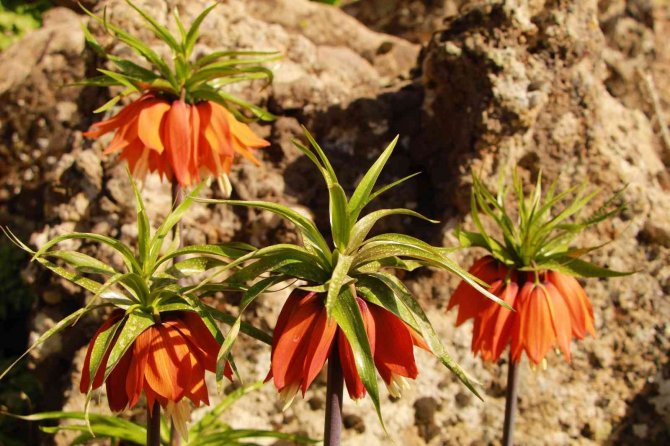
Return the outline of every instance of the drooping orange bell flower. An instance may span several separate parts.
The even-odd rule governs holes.
[[[519,363],[523,350],[534,364],[541,363],[548,351],[555,347],[560,349],[566,360],[570,362],[570,343],[572,338],[583,339],[586,333],[595,336],[593,310],[590,302],[579,282],[573,277],[554,271],[542,272],[537,276],[543,280],[536,282],[534,274],[522,273],[510,269],[491,256],[485,256],[477,261],[470,270],[471,274],[490,284],[488,291],[499,297],[516,311],[511,311],[486,298],[465,282],[461,282],[452,296],[448,308],[459,306],[457,326],[469,319],[474,319],[473,330],[472,351],[486,361],[497,361],[507,346],[511,344],[512,359]]]
[[[304,394],[323,367],[333,347],[337,345],[340,360],[347,389],[352,399],[362,399],[367,393],[356,369],[353,352],[344,333],[333,319],[328,320],[323,296],[312,292],[294,291],[283,306],[274,331],[271,358],[271,369],[267,379],[273,378],[275,386],[288,407],[299,390]],[[403,386],[403,378],[415,379],[418,373],[414,358],[413,347],[417,345],[428,350],[423,340],[398,318],[390,312],[378,306],[357,298],[377,370],[393,395],[398,395]]]
[[[163,178],[170,180],[174,178],[183,186],[189,186],[210,175],[217,177],[230,172],[236,153],[256,163],[260,163],[251,151],[270,145],[267,141],[255,135],[247,125],[240,122],[223,106],[211,101],[202,101],[195,104],[189,104],[179,99],[169,101],[152,93],[147,93],[125,107],[112,118],[93,124],[85,136],[95,138],[112,131],[116,131],[115,136],[105,150],[105,154],[121,151],[121,158],[128,161],[130,170],[136,178],[144,178],[148,172],[156,172]]]
[[[209,404],[207,389],[204,377],[206,370],[215,372],[217,355],[220,347],[198,314],[188,311],[162,313],[160,322],[149,327],[138,336],[105,380],[110,410],[117,412],[136,405],[144,390],[150,412],[155,401],[169,412],[186,397],[198,406],[202,403]],[[100,327],[89,344],[83,367],[80,385],[80,392],[85,393],[102,385],[109,356],[123,326],[118,329],[115,337],[106,352],[92,382],[89,368],[92,351],[98,336],[122,318],[125,312],[117,309]],[[226,377],[232,379],[232,371],[227,364]]]

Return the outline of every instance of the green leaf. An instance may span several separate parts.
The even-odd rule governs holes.
[[[109,437],[132,442],[139,444],[145,444],[146,440],[146,428],[127,420],[121,418],[116,415],[109,415],[89,414],[90,427],[94,435],[100,437]],[[54,412],[43,412],[24,416],[5,413],[5,415],[27,421],[73,420],[79,420],[84,421],[87,415],[83,412],[73,412],[58,411]],[[61,430],[66,430],[86,432],[90,429],[86,424],[65,424],[58,426],[41,428],[48,433],[54,433]]]
[[[584,278],[594,278],[617,277],[625,276],[633,274],[635,272],[623,272],[607,269],[579,259],[567,256],[555,258],[551,261],[544,263],[540,266],[544,269],[554,270],[573,276]]]
[[[348,213],[351,225],[357,221],[361,211],[369,201],[372,191],[381,172],[392,153],[400,136],[396,136],[392,142],[387,147],[366,173],[356,188],[348,204]]]
[[[385,431],[385,428],[381,413],[379,394],[376,371],[371,349],[358,303],[352,294],[346,289],[336,301],[332,309],[332,314],[340,329],[342,330],[351,346],[357,371],[373,403],[380,421]]]
[[[135,182],[129,170],[127,172],[134,193],[137,217],[138,239],[138,245],[140,261],[144,272],[151,269],[151,265],[147,265],[147,261],[149,257],[150,239],[150,224],[143,200]]]
[[[124,86],[129,90],[135,92],[139,92],[140,90],[135,84],[131,78],[124,74],[111,71],[100,68],[98,68],[97,71],[113,79],[119,83]],[[110,106],[106,109],[111,108]]]
[[[193,275],[205,272],[213,268],[222,266],[228,263],[214,258],[201,256],[203,257],[196,257],[187,259],[177,263],[166,270],[165,274],[175,279],[179,279]]]
[[[101,113],[105,112],[110,109],[118,103],[121,98],[121,94],[113,97],[100,107],[94,110],[93,113]],[[125,85],[113,79],[114,83],[113,85]]]
[[[90,392],[96,375],[100,366],[105,353],[110,346],[118,330],[123,324],[124,320],[121,319],[99,334],[91,350],[89,369],[90,383],[87,392]]]
[[[200,94],[207,98],[223,105],[227,108],[230,108],[228,103],[235,104],[249,111],[257,118],[263,121],[270,122],[275,120],[278,118],[268,111],[249,102],[222,91],[216,91],[208,93],[201,89]]]
[[[286,206],[274,203],[259,201],[223,200],[217,199],[206,199],[200,198],[196,201],[206,203],[221,204],[225,204],[257,208],[267,210],[281,216],[296,225],[298,229],[305,238],[308,243],[315,248],[321,258],[325,263],[324,267],[331,263],[331,254],[327,243],[312,221],[296,211]]]
[[[196,60],[195,64],[196,68],[202,67],[222,58],[231,58],[230,60],[235,61],[238,63],[265,63],[277,60],[282,58],[281,52],[275,51],[252,51],[225,50],[221,51],[215,51],[202,56]],[[264,56],[253,59],[246,59],[242,56]],[[250,60],[253,62],[245,62]]]
[[[210,255],[216,257],[221,257],[233,259],[237,259],[256,250],[256,248],[247,244],[239,242],[232,242],[228,243],[213,245],[193,245],[184,247],[167,253],[156,262],[155,269],[165,262],[177,257],[193,254],[204,255]]]
[[[265,332],[245,322],[241,322],[240,331],[245,334],[268,345],[272,345],[272,336]],[[230,326],[234,324],[237,318],[229,314],[224,313],[217,309],[209,306],[203,305],[213,318]]]
[[[328,187],[330,199],[329,200],[329,209],[330,223],[332,230],[332,234],[335,245],[340,252],[345,252],[349,242],[350,228],[347,210],[347,199],[343,189],[339,184],[335,183]]]
[[[52,336],[58,333],[67,327],[75,323],[81,316],[89,311],[108,305],[106,304],[102,304],[91,307],[82,308],[74,312],[62,319],[52,327],[45,332],[21,355],[8,367],[0,374],[0,380],[6,376],[8,372],[12,370],[15,365],[38,346],[43,343]]]
[[[106,57],[106,53],[102,47],[92,34],[86,25],[82,22],[81,26],[85,39],[86,43],[100,56]]]
[[[235,402],[245,395],[261,388],[264,383],[260,381],[246,386],[240,387],[229,394],[210,410],[198,421],[191,425],[190,432],[206,433],[212,430],[210,427],[214,425],[222,414]]]
[[[62,260],[82,273],[88,273],[106,275],[110,275],[117,274],[117,271],[105,263],[83,253],[75,251],[63,251],[58,250],[54,251],[48,251],[44,253],[44,257],[50,257]]]
[[[156,231],[153,238],[151,239],[149,251],[149,263],[153,265],[158,257],[166,236],[172,229],[183,217],[186,212],[192,205],[194,200],[199,193],[204,183],[200,183],[191,193],[187,194],[179,205],[169,214],[165,220]]]
[[[158,38],[164,42],[175,52],[181,52],[181,46],[172,35],[167,28],[159,23],[145,11],[129,0],[125,0],[133,9],[139,13],[150,26],[150,28]]]
[[[152,315],[139,311],[134,311],[128,315],[125,323],[112,348],[108,359],[104,377],[107,379],[122,357],[140,334],[155,323]]]
[[[348,274],[354,259],[354,257],[341,254],[338,258],[336,265],[332,272],[330,281],[328,283],[328,290],[325,304],[328,315],[331,316],[335,304],[341,294],[341,290],[345,282],[349,279]]]
[[[420,174],[422,172],[417,172],[407,176],[395,181],[380,188],[373,192],[369,197],[367,201],[363,204],[363,208],[372,201],[385,192],[391,189]]]
[[[202,23],[207,16],[218,4],[218,2],[215,2],[200,13],[193,22],[190,27],[184,39],[184,51],[186,58],[190,57],[193,50],[198,37],[200,27]]]
[[[374,225],[382,218],[393,215],[406,215],[416,217],[432,223],[437,223],[437,220],[432,220],[414,211],[407,209],[397,208],[399,209],[385,209],[372,212],[356,222],[351,232],[351,237],[348,248],[346,252],[351,253],[359,247],[363,242]]]
[[[392,290],[399,303],[405,306],[412,314],[419,332],[432,351],[448,369],[454,373],[460,381],[480,399],[481,397],[470,378],[452,358],[447,352],[445,348],[427,316],[423,310],[399,279],[392,275],[387,273],[376,273],[370,275],[385,284],[388,288]],[[399,311],[398,315],[404,314]]]
[[[64,234],[56,237],[50,240],[46,243],[34,254],[33,259],[38,259],[43,256],[49,249],[57,244],[67,240],[77,239],[92,240],[109,246],[121,255],[127,267],[130,271],[141,272],[141,268],[130,249],[119,241],[110,237],[98,234],[90,233],[85,233],[73,232],[75,233]]]

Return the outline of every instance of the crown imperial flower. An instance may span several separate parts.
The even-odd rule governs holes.
[[[115,135],[103,153],[108,154],[121,151],[121,158],[128,161],[131,172],[138,178],[144,178],[148,172],[157,173],[163,178],[176,181],[182,186],[190,186],[211,175],[225,181],[237,154],[259,164],[252,151],[270,145],[267,141],[259,137],[242,121],[252,120],[244,114],[249,111],[255,119],[271,120],[275,117],[263,109],[225,92],[222,87],[228,84],[256,79],[272,80],[272,72],[259,64],[276,59],[278,53],[245,51],[217,51],[194,59],[191,57],[201,23],[217,4],[210,6],[195,19],[190,29],[186,31],[177,14],[174,19],[182,32],[180,40],[131,1],[126,2],[139,13],[156,36],[170,48],[174,65],[173,69],[147,45],[118,27],[86,10],[89,15],[118,39],[126,44],[149,64],[150,68],[146,68],[131,61],[106,53],[89,31],[85,29],[86,40],[92,48],[116,66],[118,71],[100,70],[101,76],[83,81],[79,85],[118,86],[126,88],[96,111],[107,111],[123,97],[134,93],[142,95],[127,105],[111,118],[93,125],[84,135],[93,139],[114,131]]]
[[[470,319],[474,320],[471,350],[485,361],[497,361],[505,349],[510,345],[512,361],[519,362],[524,351],[533,364],[541,364],[550,350],[557,348],[568,362],[571,358],[570,345],[573,338],[583,339],[586,334],[595,335],[593,307],[584,290],[575,277],[603,277],[627,274],[601,268],[581,260],[579,256],[596,248],[572,248],[568,245],[577,233],[619,212],[624,205],[612,205],[618,194],[608,201],[589,218],[568,224],[565,220],[574,215],[594,197],[595,193],[586,194],[583,186],[556,195],[556,184],[552,185],[542,203],[540,178],[530,198],[526,198],[520,181],[515,177],[518,219],[514,224],[504,205],[505,195],[502,189],[495,198],[473,174],[472,217],[480,232],[459,231],[458,235],[463,245],[481,247],[492,253],[478,259],[469,270],[471,274],[487,284],[489,293],[497,296],[515,311],[504,308],[488,299],[466,282],[462,282],[452,294],[447,310],[458,306],[457,326]],[[493,220],[503,233],[503,243],[486,233],[479,218],[480,210]],[[552,211],[554,207],[576,192],[576,198],[560,211]]]

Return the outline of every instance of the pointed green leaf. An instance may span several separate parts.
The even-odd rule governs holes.
[[[354,257],[340,254],[335,267],[332,273],[330,281],[328,283],[328,290],[326,300],[326,309],[329,316],[331,315],[334,307],[341,293],[342,288],[345,282],[349,279],[348,274],[354,259]]]
[[[379,280],[392,290],[399,302],[403,305],[414,315],[414,319],[419,332],[432,351],[448,369],[454,373],[460,381],[480,399],[481,397],[470,378],[452,358],[447,352],[445,348],[427,316],[423,310],[399,279],[392,275],[387,273],[376,273],[370,275]]]
[[[416,217],[432,223],[437,223],[437,220],[432,220],[414,211],[407,209],[397,208],[399,209],[385,209],[372,212],[356,222],[351,232],[351,237],[347,251],[347,253],[351,253],[358,248],[365,239],[372,228],[379,220],[385,217],[393,215],[406,215]]]
[[[348,204],[348,214],[352,225],[356,222],[364,206],[369,202],[369,198],[372,191],[381,172],[392,153],[398,141],[399,136],[397,136],[386,148],[364,176],[356,188]]]
[[[135,311],[127,315],[126,322],[121,330],[115,343],[111,350],[107,363],[104,378],[107,379],[122,357],[140,334],[155,323],[152,315],[139,311]]]
[[[332,309],[332,315],[341,330],[342,330],[351,346],[357,371],[373,403],[380,421],[385,430],[381,412],[378,386],[375,366],[368,337],[358,303],[352,294],[346,289],[336,301]]]
[[[52,336],[58,333],[67,327],[75,323],[81,316],[89,311],[108,305],[106,304],[102,304],[87,308],[82,308],[74,312],[62,319],[52,327],[45,332],[21,355],[8,367],[0,374],[0,380],[6,376],[8,372],[12,370],[15,365],[36,348],[47,340]]]

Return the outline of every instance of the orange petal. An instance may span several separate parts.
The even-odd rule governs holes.
[[[190,119],[189,105],[179,99],[172,103],[171,109],[166,113],[166,118],[162,127],[163,134],[163,138],[174,172],[179,183],[183,186],[187,186],[191,185],[192,181],[190,164],[192,160],[192,153]]]
[[[522,326],[521,337],[526,353],[531,361],[536,364],[540,363],[547,353],[555,343],[556,339],[552,318],[552,314],[551,299],[547,290],[543,285],[534,285],[524,307],[519,308],[520,316],[522,320]]]
[[[138,135],[143,144],[147,147],[159,153],[163,153],[164,147],[161,137],[161,123],[164,116],[170,108],[170,104],[163,100],[153,100],[147,102],[139,113],[138,120]]]
[[[90,360],[94,345],[97,339],[102,333],[106,331],[122,317],[124,313],[122,310],[115,310],[98,329],[92,338],[89,344],[82,369],[82,373],[80,385],[80,389],[81,393],[87,393],[91,384],[90,381]],[[114,342],[110,342],[108,349],[101,361],[92,386],[91,389],[96,389],[102,385],[106,364]]]
[[[373,304],[367,304],[374,321],[375,333],[375,346],[374,361],[377,369],[386,383],[390,385],[394,374],[413,379],[417,377],[418,372],[414,358],[412,337],[408,328],[396,315],[385,309]]]
[[[222,107],[230,126],[230,130],[240,145],[250,148],[260,148],[270,146],[269,142],[259,137],[253,132],[249,126],[237,120],[234,115],[224,108]]]
[[[128,349],[111,372],[106,382],[107,397],[110,409],[114,412],[118,412],[122,411],[127,407],[129,400],[126,390],[126,381],[132,360],[132,349]]]
[[[456,326],[459,326],[467,320],[476,316],[485,309],[495,304],[466,282],[462,281],[457,287],[450,300],[447,311],[457,305],[460,307],[457,316]],[[506,270],[503,265],[491,256],[486,256],[477,260],[470,269],[469,273],[490,285],[494,282],[505,278]],[[502,271],[500,266],[503,266]]]
[[[82,134],[85,136],[91,138],[96,138],[111,131],[125,126],[133,119],[137,117],[137,113],[144,105],[145,101],[152,98],[154,95],[144,95],[135,101],[122,108],[120,112],[110,119],[93,124],[90,130]]]
[[[337,324],[332,318],[329,322],[325,307],[323,307],[312,331],[305,357],[303,379],[301,385],[303,396],[308,388],[316,377],[323,367],[330,352],[337,329]]]
[[[276,388],[281,391],[284,387],[301,381],[307,348],[312,330],[323,306],[319,298],[314,294],[309,294],[299,301],[281,331],[273,335],[273,340],[278,335],[277,344],[273,349],[271,362],[272,372]]]
[[[175,318],[176,327],[193,348],[193,353],[199,358],[205,369],[215,373],[216,369],[216,361],[220,346],[202,319],[197,313],[189,311],[179,313]]]
[[[154,336],[153,341],[149,348],[149,355],[145,372],[146,383],[158,395],[170,401],[179,401],[182,397],[189,381],[188,368],[190,362],[187,358],[189,353],[187,343],[177,330],[158,324],[157,328],[160,335]]]
[[[583,288],[574,277],[550,270],[547,274],[547,278],[557,289],[564,299],[569,309],[572,323],[573,335],[579,339],[583,339],[588,332],[595,337],[593,310],[590,302]]]
[[[217,103],[207,102],[203,104],[203,110],[210,110],[205,112],[205,116],[209,116],[209,120],[206,126],[205,135],[215,153],[218,153],[222,155],[233,156],[234,152],[232,146],[232,136],[225,108]]]
[[[148,328],[137,337],[133,344],[133,350],[131,363],[129,367],[128,376],[126,380],[126,392],[129,402],[128,404],[130,408],[134,407],[137,403],[140,397],[145,381],[144,376],[148,358],[149,349],[157,330],[153,326]]]
[[[473,351],[479,352],[485,361],[497,361],[504,350],[511,340],[513,324],[516,314],[511,311],[506,309],[499,305],[495,304],[481,313],[479,323],[482,328],[476,346],[473,342]],[[507,284],[503,284],[502,290],[495,294],[512,307],[514,307],[518,291],[518,286],[514,281]]]
[[[555,286],[550,282],[546,282],[544,286],[550,298],[550,305],[553,327],[555,332],[556,342],[568,362],[571,360],[570,352],[570,344],[573,330],[571,322],[571,318],[569,309],[561,294]]]

